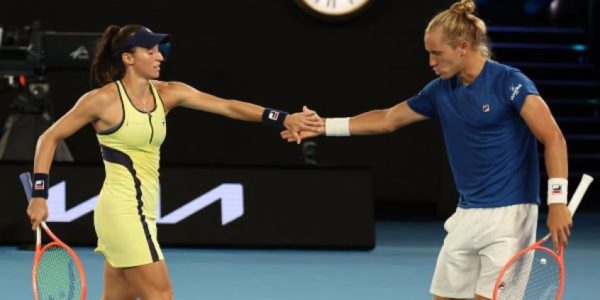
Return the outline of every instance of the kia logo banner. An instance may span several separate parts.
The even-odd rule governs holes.
[[[237,167],[165,166],[160,167],[160,196],[157,214],[158,238],[163,247],[275,247],[371,249],[375,246],[371,171],[367,168],[351,167]],[[66,241],[73,245],[94,246],[97,240],[93,225],[93,213],[104,178],[104,167],[99,165],[64,163],[55,163],[51,170],[48,204],[50,213],[48,220],[54,230]],[[3,193],[2,200],[3,208],[0,212],[0,244],[26,244],[32,242],[32,232],[25,212],[27,203],[18,179],[18,173],[31,170],[31,164],[3,163],[0,167],[0,177]]]

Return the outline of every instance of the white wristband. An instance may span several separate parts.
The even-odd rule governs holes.
[[[567,204],[568,180],[564,178],[549,178],[548,181],[548,187],[547,204],[549,205],[558,203],[563,204]]]
[[[348,118],[327,118],[325,122],[325,130],[326,136],[350,136],[349,122],[350,118],[346,117]]]

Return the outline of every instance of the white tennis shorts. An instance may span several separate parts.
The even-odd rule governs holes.
[[[463,299],[470,298],[477,294],[491,299],[496,278],[504,265],[518,251],[535,242],[535,235],[538,217],[538,206],[534,204],[519,204],[510,206],[494,208],[473,208],[467,209],[459,208],[444,224],[447,234],[439,254],[430,290],[432,294],[442,297]]]

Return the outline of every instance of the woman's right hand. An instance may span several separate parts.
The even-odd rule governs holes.
[[[38,197],[32,199],[29,204],[27,210],[27,215],[28,215],[32,225],[32,230],[36,230],[39,226],[41,222],[46,220],[48,216],[48,209],[46,201],[48,200]]]

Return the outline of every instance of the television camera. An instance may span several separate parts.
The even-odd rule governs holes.
[[[0,143],[0,160],[32,160],[37,139],[42,132],[51,125],[52,121],[49,113],[51,88],[46,76],[48,71],[78,70],[85,71],[89,69],[95,45],[101,34],[89,32],[67,32],[45,31],[41,30],[40,23],[36,21],[31,25],[20,28],[0,27],[0,97],[4,94],[15,95],[10,106],[10,113],[5,122]],[[73,158],[64,141],[56,150],[55,160],[72,161]]]

